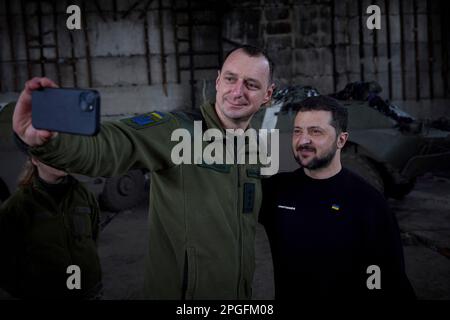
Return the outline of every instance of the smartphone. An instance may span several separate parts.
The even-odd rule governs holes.
[[[32,92],[32,125],[37,129],[41,129],[72,134],[81,135],[92,136],[98,133],[100,126],[100,95],[97,90],[72,88],[43,88]]]

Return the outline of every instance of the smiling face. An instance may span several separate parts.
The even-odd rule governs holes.
[[[299,111],[295,119],[292,141],[292,146],[295,159],[301,166],[309,170],[317,170],[340,164],[340,160],[338,150],[342,149],[347,139],[347,133],[341,133],[337,135],[336,130],[331,124],[332,117],[331,112],[327,111],[318,110],[316,111]]]
[[[270,82],[270,70],[269,63],[265,57],[261,55],[254,57],[249,56],[241,49],[232,53],[226,60],[216,80],[216,99],[215,108],[218,116],[225,128],[240,128],[245,129],[252,117],[259,109],[262,105],[270,100],[273,90],[273,86]]]

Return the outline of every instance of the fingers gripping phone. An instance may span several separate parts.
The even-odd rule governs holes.
[[[97,90],[70,88],[43,88],[32,92],[32,123],[34,128],[80,135],[92,136],[98,133],[100,125],[100,96]]]

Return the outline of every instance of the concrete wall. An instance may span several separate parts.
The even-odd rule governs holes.
[[[104,115],[132,114],[154,109],[165,110],[191,107],[193,102],[191,92],[193,83],[196,106],[205,98],[214,99],[214,82],[221,59],[220,54],[199,54],[206,51],[226,52],[233,47],[233,43],[248,43],[265,47],[276,64],[275,79],[279,87],[293,84],[314,86],[322,93],[329,93],[343,88],[347,82],[362,80],[377,80],[383,87],[382,97],[391,99],[414,115],[423,118],[434,118],[444,115],[450,116],[448,78],[449,74],[447,21],[442,18],[447,9],[445,2],[420,0],[412,1],[386,1],[350,0],[337,1],[283,0],[206,1],[192,0],[193,16],[192,43],[194,72],[191,80],[188,42],[179,40],[189,36],[187,8],[189,0],[161,1],[161,9],[158,1],[141,1],[133,8],[134,0],[100,0],[97,8],[93,1],[84,1],[82,30],[69,31],[65,25],[68,14],[64,13],[68,3],[82,5],[81,1],[55,2],[55,12],[50,2],[42,2],[41,34],[44,45],[58,42],[58,63],[54,62],[55,48],[46,48],[43,52],[47,60],[43,71],[40,63],[29,66],[27,62],[41,59],[39,48],[26,50],[25,31],[31,36],[39,35],[39,22],[36,4],[30,3],[23,9],[18,1],[0,0],[0,102],[9,99],[14,92],[19,92],[27,78],[44,74],[65,86],[94,87],[102,93]],[[382,30],[371,31],[364,27],[367,17],[365,10],[371,4],[379,4],[382,14]],[[163,79],[162,58],[165,62],[165,85]],[[221,28],[212,25],[222,17]],[[30,40],[28,45],[38,45],[38,40]],[[163,56],[160,36],[163,35]],[[57,65],[60,70],[58,80]]]
[[[379,82],[383,88],[382,96],[393,101],[397,105],[403,107],[414,116],[421,118],[436,118],[442,116],[450,116],[449,64],[448,48],[450,43],[447,17],[450,9],[444,2],[419,0],[413,1],[324,0],[320,1],[274,1],[235,1],[233,14],[227,16],[226,21],[225,35],[235,41],[249,40],[255,44],[265,47],[276,64],[275,77],[279,86],[290,85],[310,85],[315,87],[322,93],[330,93],[344,88],[347,83],[362,80]],[[381,30],[372,31],[366,28],[367,6],[376,4],[381,8]],[[252,30],[248,19],[243,18],[252,15],[258,16],[259,31],[249,32],[254,36],[249,38],[242,36],[244,30]]]

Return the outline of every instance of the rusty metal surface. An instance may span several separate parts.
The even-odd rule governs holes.
[[[399,0],[399,8],[400,30],[400,55],[401,75],[402,97],[403,100],[406,100],[406,90],[405,69],[405,51],[404,30],[404,26],[403,5],[403,0]]]
[[[390,20],[389,1],[385,1],[386,21],[386,42],[387,48],[388,70],[388,94],[390,101],[392,98],[392,63],[391,58],[392,60],[391,45],[391,33]]]
[[[434,98],[434,81],[433,72],[435,59],[434,54],[433,41],[434,43],[433,32],[433,26],[430,0],[427,0],[426,5],[427,27],[428,52],[428,67],[429,89],[429,97],[432,101]]]
[[[160,57],[161,69],[162,85],[164,94],[167,98],[168,95],[167,88],[167,82],[166,61],[165,49],[164,32],[163,12],[162,5],[162,1],[158,0],[158,17],[160,46]]]

